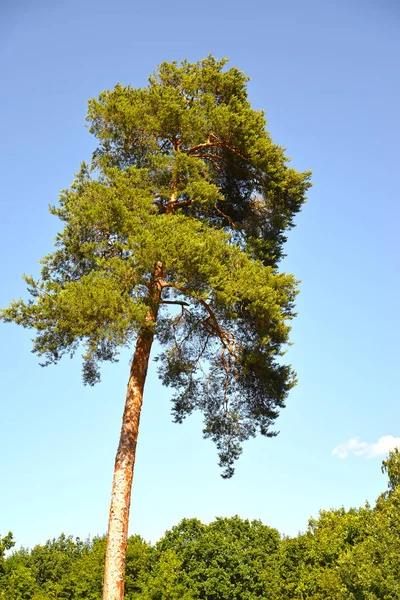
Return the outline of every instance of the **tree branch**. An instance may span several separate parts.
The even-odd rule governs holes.
[[[221,147],[235,154],[243,160],[248,162],[248,158],[247,158],[240,152],[238,148],[220,140],[215,136],[213,134],[214,141],[211,141],[211,136],[209,136],[208,141],[204,143],[196,145],[186,150],[186,153],[190,155],[199,151],[215,147]]]
[[[190,303],[188,303],[184,301],[176,301],[164,300],[162,299],[160,303],[163,304],[175,305],[179,305],[183,307],[186,306],[190,306]]]
[[[189,296],[199,303],[207,312],[209,314],[209,318],[213,325],[216,334],[223,346],[233,358],[237,359],[237,355],[234,350],[236,343],[234,337],[229,333],[222,329],[214,312],[210,306],[205,300],[192,296],[189,291],[175,283],[171,282],[160,281],[161,288],[173,288],[186,295]],[[204,327],[205,323],[203,323]],[[206,329],[208,331],[207,326]]]
[[[223,144],[217,141],[215,142],[208,142],[196,145],[186,150],[186,153],[190,155],[191,154],[198,151],[199,150],[206,149],[214,147],[219,147],[223,145]]]
[[[193,202],[192,198],[187,200],[183,200],[178,202],[175,202],[174,206],[175,210],[176,208],[180,208],[182,207],[191,205]]]
[[[233,228],[237,229],[237,226],[230,216],[229,216],[224,213],[218,208],[217,204],[214,204],[214,207],[217,212],[222,216],[227,219],[230,224]]]

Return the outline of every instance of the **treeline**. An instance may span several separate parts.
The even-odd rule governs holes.
[[[389,489],[379,497],[374,508],[368,505],[359,509],[321,511],[318,519],[311,519],[307,531],[294,538],[280,536],[277,530],[256,521],[249,522],[238,517],[217,519],[207,526],[196,519],[186,519],[166,533],[153,547],[138,536],[129,537],[126,572],[126,600],[229,600],[307,598],[331,600],[400,599],[400,453],[396,449],[382,465],[389,477]],[[96,537],[88,542],[63,535],[31,550],[21,549],[6,557],[4,553],[12,547],[13,541],[11,533],[0,540],[0,600],[101,600],[105,547],[105,537]]]

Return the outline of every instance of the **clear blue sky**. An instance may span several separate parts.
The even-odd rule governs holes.
[[[154,541],[183,517],[196,516],[206,522],[218,515],[257,518],[289,535],[306,528],[308,518],[322,508],[357,505],[374,500],[387,484],[380,472],[381,448],[391,444],[391,438],[373,446],[383,436],[400,436],[400,412],[398,376],[399,300],[399,108],[400,10],[396,0],[289,0],[279,3],[268,0],[183,2],[86,1],[70,0],[66,2],[5,0],[0,8],[1,84],[0,306],[25,293],[21,273],[39,274],[38,260],[49,251],[60,223],[46,211],[49,203],[56,203],[59,190],[69,185],[82,160],[88,160],[95,143],[83,125],[87,100],[119,81],[141,87],[160,61],[187,58],[195,62],[209,54],[228,57],[251,77],[249,92],[254,108],[265,108],[273,140],[285,146],[297,169],[312,169],[315,185],[287,245],[288,257],[282,266],[302,280],[289,357],[300,379],[277,423],[280,434],[276,439],[261,438],[247,443],[233,480],[220,479],[214,446],[201,438],[201,419],[193,416],[181,426],[170,423],[169,391],[162,388],[152,367],[146,390],[133,492],[130,531]],[[64,532],[85,537],[106,531],[113,464],[119,434],[130,355],[123,355],[119,364],[105,367],[102,384],[90,389],[82,386],[79,359],[65,360],[58,366],[41,369],[31,352],[30,332],[3,323],[0,327],[1,460],[0,533],[12,529],[19,544],[31,546]],[[359,436],[347,458],[331,455],[335,446]]]

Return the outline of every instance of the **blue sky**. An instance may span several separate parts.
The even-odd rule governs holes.
[[[141,423],[129,531],[154,541],[182,518],[195,516],[206,522],[219,515],[257,518],[287,534],[296,534],[320,508],[356,506],[374,500],[386,485],[379,465],[393,438],[400,436],[400,411],[398,377],[399,219],[398,182],[400,11],[394,0],[268,1],[147,2],[90,0],[65,2],[4,0],[0,12],[2,144],[0,150],[1,191],[0,198],[0,306],[25,293],[22,272],[38,274],[38,260],[49,251],[60,223],[46,211],[49,203],[56,203],[59,190],[68,186],[81,161],[89,159],[95,143],[84,125],[87,100],[119,81],[142,87],[159,62],[187,58],[195,62],[209,54],[227,57],[250,76],[249,95],[255,109],[265,108],[273,140],[285,146],[297,169],[313,169],[314,187],[290,237],[283,268],[302,280],[289,357],[300,379],[277,423],[278,438],[247,442],[233,480],[221,480],[214,446],[201,438],[201,418],[196,415],[180,426],[170,423],[169,391],[162,388],[152,367],[149,374]],[[79,359],[65,360],[56,367],[40,368],[31,352],[30,333],[15,326],[0,324],[0,356],[1,396],[0,533],[12,529],[18,543],[28,547],[64,532],[84,537],[106,531],[113,464],[117,445],[129,365],[129,353],[123,354],[119,364],[104,367],[102,383],[94,388],[82,387]],[[334,456],[333,449],[346,442]]]

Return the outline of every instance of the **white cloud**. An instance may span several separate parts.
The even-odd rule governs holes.
[[[347,441],[342,443],[333,449],[332,454],[337,456],[342,459],[348,457],[349,453],[366,458],[370,458],[385,455],[396,446],[400,448],[400,437],[395,437],[391,435],[387,435],[379,438],[377,442],[368,443],[361,441],[359,437],[352,438]]]

